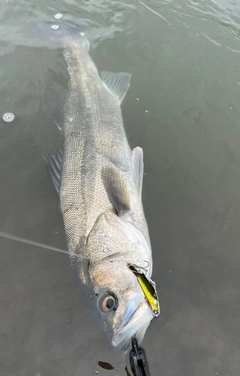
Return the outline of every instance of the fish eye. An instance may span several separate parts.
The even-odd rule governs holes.
[[[100,304],[101,309],[105,312],[109,312],[116,311],[117,309],[118,303],[117,298],[110,293],[106,293],[108,294],[106,295],[101,299]]]

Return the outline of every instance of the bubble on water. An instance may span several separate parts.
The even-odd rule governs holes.
[[[145,109],[145,113],[148,113],[150,111],[146,110]]]
[[[81,32],[80,35],[83,36],[85,35],[84,32]]]
[[[57,15],[56,13],[54,17],[56,17],[54,18],[58,20],[62,18],[64,16],[60,13],[57,13]]]
[[[55,25],[51,25],[51,29],[56,30],[60,29],[59,28],[59,25],[53,24]]]
[[[14,114],[9,112],[10,113],[5,113],[2,118],[4,118],[2,119],[6,122],[12,122],[14,120],[15,116]]]

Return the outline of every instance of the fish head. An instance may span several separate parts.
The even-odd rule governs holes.
[[[115,260],[111,262],[110,261],[92,266],[90,270],[91,276],[91,280],[94,286],[93,302],[95,299],[95,305],[103,330],[111,342],[113,346],[125,353],[129,352],[131,339],[134,335],[140,344],[148,327],[154,315],[151,308],[145,298],[142,290],[135,275],[131,271],[126,263]]]
[[[131,269],[131,264],[141,269],[145,269],[146,275],[150,276],[152,268],[152,263],[150,246],[138,229],[126,220],[120,219],[115,213],[103,213],[98,219],[89,235],[87,243],[87,254],[89,259],[88,268],[88,287],[92,289],[91,301],[102,328],[114,347],[120,350],[126,355],[130,349],[131,338],[135,336],[140,344],[152,318],[155,316],[151,307],[147,301],[136,276]]]

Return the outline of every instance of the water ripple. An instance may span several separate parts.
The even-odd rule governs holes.
[[[149,6],[143,2],[139,0],[138,1],[138,2],[151,12],[162,19],[166,22],[167,22],[168,25],[171,26],[171,23],[162,15],[158,12],[153,9]]]
[[[46,41],[35,37],[33,32],[29,38],[29,20],[41,19],[44,20],[55,20],[54,15],[58,12],[63,13],[62,23],[66,19],[78,18],[84,19],[88,24],[90,28],[90,38],[94,39],[97,35],[98,39],[102,41],[104,39],[113,38],[117,32],[127,32],[129,27],[127,22],[129,18],[127,13],[132,13],[136,8],[136,4],[122,1],[98,0],[88,0],[83,1],[69,0],[62,2],[55,6],[46,4],[39,2],[36,7],[31,0],[19,0],[16,4],[9,0],[9,2],[2,5],[0,9],[0,27],[1,41],[9,45],[11,44],[15,46],[19,45],[40,47],[46,44]],[[97,42],[94,41],[92,48],[96,47]],[[18,19],[16,23],[16,14],[18,14]]]
[[[157,2],[154,0],[149,0],[147,3],[147,7],[155,10],[157,3],[162,17],[163,17],[174,26],[174,19],[185,28],[191,29],[193,33],[203,35],[210,43],[220,47],[224,47],[233,52],[239,52],[235,42],[240,40],[240,2],[235,0],[207,0],[209,1],[183,0],[176,1],[170,0],[164,0]]]
[[[240,2],[228,0],[211,0],[207,2],[199,2],[192,0],[187,1],[187,7],[195,11],[199,14],[203,15],[214,22],[218,23],[219,27],[224,31],[234,36],[239,37],[240,35]]]

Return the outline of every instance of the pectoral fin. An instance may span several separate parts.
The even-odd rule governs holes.
[[[132,154],[132,160],[134,171],[135,181],[137,190],[140,197],[141,197],[142,193],[143,176],[144,172],[143,153],[143,152],[142,148],[138,147],[137,147],[133,149]]]
[[[129,194],[126,183],[125,181],[116,168],[112,167],[107,167],[102,169],[101,175],[104,186],[110,202],[111,202],[115,209],[119,217],[120,216],[130,209],[130,205]]]
[[[52,120],[54,121],[61,133],[62,134],[64,122],[64,114],[66,98],[66,93],[64,93],[59,96],[51,103],[44,109],[44,113]]]
[[[45,162],[50,175],[54,185],[57,194],[59,194],[60,188],[61,173],[62,165],[62,157],[63,153],[62,148],[54,154],[44,157]]]

